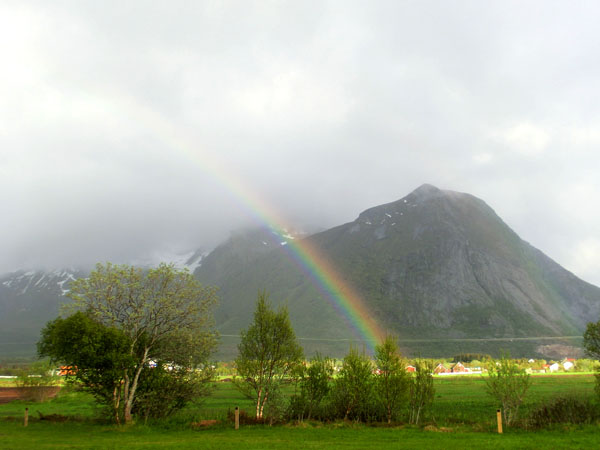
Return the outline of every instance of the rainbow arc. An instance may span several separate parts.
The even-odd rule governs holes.
[[[142,119],[159,139],[170,148],[183,154],[219,185],[224,187],[256,222],[284,235],[287,228],[285,220],[240,176],[238,176],[218,158],[209,152],[201,151],[182,138],[181,132],[165,119],[151,110],[143,108],[133,102],[128,102],[125,106],[135,117]],[[289,256],[309,278],[311,282],[322,295],[347,322],[359,340],[363,341],[371,352],[384,335],[383,331],[372,317],[362,298],[354,288],[345,280],[334,266],[316,246],[308,238],[291,240],[284,247]]]

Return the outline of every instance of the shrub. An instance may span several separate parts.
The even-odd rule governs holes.
[[[524,369],[518,367],[517,363],[509,358],[509,355],[503,355],[499,361],[491,361],[488,367],[488,377],[484,377],[486,384],[487,392],[498,401],[502,408],[503,418],[506,425],[511,425],[517,419],[519,408],[531,384],[531,379]]]
[[[599,415],[598,408],[588,400],[583,400],[572,397],[560,397],[540,406],[531,413],[527,423],[530,428],[541,428],[556,424],[589,424],[599,420]]]
[[[201,371],[189,371],[185,368],[173,368],[169,369],[165,363],[160,362],[154,367],[147,367],[142,372],[138,387],[138,397],[134,407],[133,412],[143,417],[146,421],[150,418],[155,419],[165,418],[182,409],[188,404],[209,395],[213,387],[210,383],[215,372],[208,367]]]

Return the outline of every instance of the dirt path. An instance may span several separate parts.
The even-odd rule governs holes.
[[[20,399],[26,394],[21,390],[17,388],[11,387],[0,387],[0,404],[8,403],[12,401]],[[51,391],[47,394],[49,399],[55,397],[60,390],[60,387],[47,387]]]
[[[0,388],[0,404],[11,402],[11,401],[19,399],[19,393],[18,389],[14,388]]]

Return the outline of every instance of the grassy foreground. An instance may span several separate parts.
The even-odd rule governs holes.
[[[75,423],[50,424],[44,423],[33,423],[27,428],[3,420],[0,424],[0,445],[6,449],[37,448],[75,448],[98,449],[125,448],[139,449],[150,448],[195,448],[218,449],[271,448],[275,449],[316,448],[350,449],[373,448],[430,448],[436,444],[448,448],[571,448],[599,448],[598,426],[591,426],[574,429],[537,432],[508,432],[502,435],[486,432],[461,431],[443,432],[404,428],[374,428],[363,426],[330,426],[316,427],[284,426],[274,427],[260,426],[244,427],[238,431],[222,427],[197,431],[187,430],[164,430],[140,426],[121,428]]]
[[[121,427],[99,424],[93,420],[99,412],[87,395],[68,391],[52,401],[41,404],[14,402],[0,406],[0,449],[40,448],[103,448],[205,448],[209,449],[280,448],[290,449],[299,448],[425,448],[438,445],[448,448],[600,448],[600,427],[596,425],[581,426],[563,425],[542,431],[528,431],[520,429],[507,429],[502,436],[495,433],[495,419],[496,403],[485,394],[484,384],[480,377],[436,378],[436,396],[433,411],[422,428],[398,424],[392,427],[374,426],[340,422],[326,425],[315,423],[273,426],[244,426],[237,432],[225,418],[228,410],[238,405],[243,409],[251,410],[251,403],[241,397],[229,383],[218,383],[214,394],[201,405],[192,406],[166,422],[149,425],[138,424],[130,427]],[[533,377],[533,385],[523,410],[524,415],[541,402],[560,395],[587,397],[593,394],[594,380],[592,376],[551,377]],[[66,422],[40,421],[35,413],[39,410],[43,415],[61,414],[72,418]],[[194,428],[190,424],[203,419],[220,419],[221,423],[209,428]],[[23,427],[23,410],[29,406],[31,419],[28,428]]]

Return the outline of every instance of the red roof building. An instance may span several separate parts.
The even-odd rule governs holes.
[[[435,368],[433,372],[434,374],[449,373],[450,373],[450,369],[446,368],[443,364],[439,363]]]
[[[453,373],[462,373],[467,372],[467,370],[464,365],[460,362],[459,362],[452,366],[453,367],[449,370]]]

